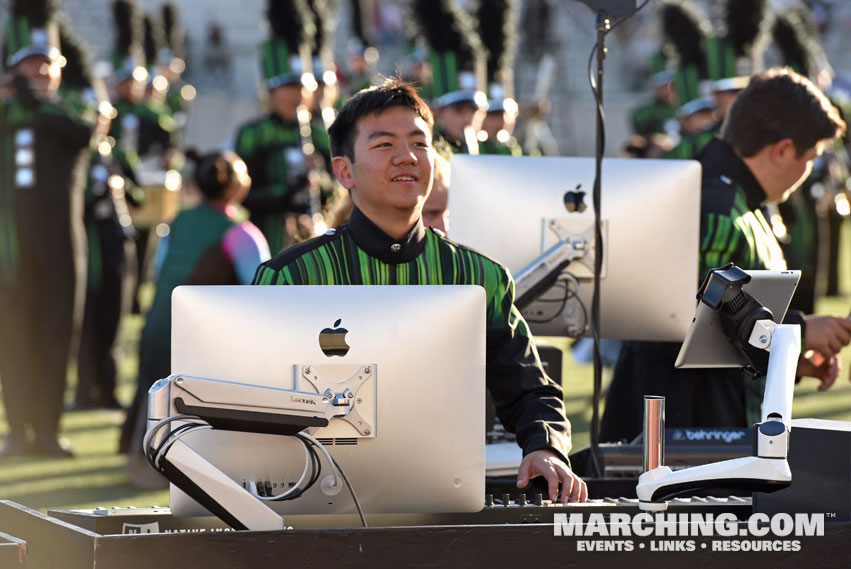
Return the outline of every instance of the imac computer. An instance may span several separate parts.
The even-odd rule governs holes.
[[[485,491],[485,293],[480,286],[182,286],[173,293],[172,371],[191,384],[192,378],[207,378],[238,393],[239,383],[253,386],[255,408],[271,407],[282,389],[302,393],[285,397],[296,406],[324,405],[322,382],[341,385],[350,378],[362,379],[341,397],[354,407],[351,415],[331,418],[326,426],[307,430],[327,451],[347,477],[365,513],[422,513],[479,511],[483,506]],[[296,485],[305,470],[306,448],[294,437],[219,429],[201,429],[187,433],[181,440],[237,484],[266,495],[279,495]],[[322,463],[317,482],[296,499],[265,503],[279,514],[352,514],[357,510],[347,486],[332,479],[333,468],[322,453],[317,453]],[[210,515],[205,508],[172,484],[170,492],[171,511],[178,516]]]
[[[572,258],[555,285],[537,295],[532,303],[518,303],[534,334],[556,336],[590,334],[589,318],[593,291],[594,243],[594,216],[592,196],[595,170],[594,158],[477,156],[455,155],[451,159],[452,181],[449,203],[452,239],[482,252],[508,267],[517,282],[517,295],[521,298],[520,274],[534,275],[537,270],[546,273],[549,268],[532,263],[560,243],[568,244],[568,257],[555,250],[560,259]],[[605,158],[602,165],[601,214],[604,252],[600,285],[601,337],[634,340],[683,341],[694,311],[698,276],[701,168],[696,161]]]

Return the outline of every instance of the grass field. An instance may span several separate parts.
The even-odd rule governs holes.
[[[145,491],[133,486],[127,473],[125,457],[116,453],[119,429],[124,415],[116,411],[66,412],[62,420],[62,435],[68,438],[76,452],[75,458],[49,459],[24,457],[0,459],[0,499],[11,500],[42,511],[52,508],[76,508],[168,505],[167,490]],[[851,383],[848,378],[851,367],[851,346],[842,351],[843,371],[836,385],[827,393],[818,393],[815,380],[806,380],[795,389],[794,417],[814,417],[839,420],[851,420]],[[589,365],[577,365],[565,351],[563,382],[567,414],[573,424],[575,449],[588,444],[592,405],[591,400],[593,368]],[[119,399],[126,404],[133,398],[136,364],[136,349],[142,318],[133,315],[124,324],[122,334],[122,359],[120,369]],[[844,229],[840,282],[844,296],[822,299],[819,304],[820,313],[846,316],[851,305],[851,252],[848,247],[851,242],[851,229],[846,222]],[[568,346],[564,339],[548,338],[549,342],[564,349]],[[6,424],[0,407],[0,437],[5,436]],[[608,382],[610,372],[605,372],[604,383]],[[73,396],[69,385],[67,400]]]

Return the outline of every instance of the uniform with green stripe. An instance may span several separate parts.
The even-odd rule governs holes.
[[[55,441],[64,398],[66,374],[83,303],[86,265],[83,219],[83,186],[87,162],[87,148],[93,132],[92,116],[82,116],[58,97],[47,99],[24,92],[0,102],[0,283],[0,379],[11,440],[24,441],[30,428],[38,441]]]
[[[235,151],[245,162],[252,180],[252,187],[243,204],[251,213],[251,218],[265,236],[272,252],[281,251],[286,245],[285,217],[288,212],[305,212],[305,207],[296,205],[293,200],[295,192],[304,188],[290,188],[289,168],[285,153],[289,149],[301,149],[302,141],[298,122],[285,120],[273,113],[241,126],[236,136]],[[315,147],[322,151],[328,146],[327,135],[321,132],[314,134],[311,128],[311,139]]]
[[[636,109],[633,113],[631,119],[633,131],[636,134],[647,137],[657,134],[667,134],[669,121],[673,121],[676,123],[678,107],[674,105],[668,105],[656,100],[651,102]]]
[[[0,106],[0,132],[3,139],[0,145],[0,159],[2,163],[0,187],[0,285],[13,286],[18,285],[21,242],[20,225],[26,222],[16,211],[22,196],[30,196],[33,192],[20,192],[15,186],[16,159],[15,134],[20,129],[33,129],[37,120],[57,124],[56,128],[72,130],[81,124],[93,122],[93,115],[81,113],[75,108],[59,100],[37,102],[37,108],[29,108],[14,99],[9,99]],[[42,204],[46,209],[52,205],[60,213],[67,210],[65,204],[67,196],[57,195],[54,202],[46,202]],[[41,167],[36,180],[48,177],[47,157],[42,157],[41,162],[35,160],[36,168]],[[66,121],[74,121],[74,126],[66,126]],[[77,133],[68,132],[69,136],[74,137]]]
[[[84,218],[88,248],[88,270],[82,329],[80,335],[75,404],[78,408],[115,405],[114,392],[116,382],[117,366],[114,355],[120,322],[131,291],[128,280],[133,277],[128,263],[135,259],[132,240],[135,233],[131,225],[123,225],[118,212],[128,211],[124,198],[113,195],[107,183],[110,174],[118,174],[121,168],[111,155],[102,155],[99,150],[90,150],[88,172],[84,197]],[[97,102],[91,90],[78,88],[63,82],[62,94],[65,100],[82,114],[93,112]],[[124,186],[126,195],[131,195],[132,183],[128,180]]]
[[[259,268],[253,284],[266,285],[390,285],[479,284],[487,291],[487,313],[490,326],[516,325],[524,336],[529,336],[528,327],[513,305],[514,285],[506,269],[488,258],[456,244],[430,231],[425,232],[425,247],[422,253],[413,260],[405,263],[388,263],[371,256],[358,246],[345,226],[333,235],[319,238],[317,246],[306,251],[279,269],[264,265]]]
[[[783,252],[761,207],[767,196],[749,169],[726,143],[715,138],[706,148],[700,159],[704,166],[702,190],[699,272],[701,279],[711,270],[731,262],[746,270],[785,270],[787,266]],[[757,380],[741,377],[744,388],[748,425],[759,421],[765,382],[764,376]]]
[[[667,159],[694,160],[706,146],[720,131],[720,123],[705,131],[683,136],[677,145],[659,156],[660,158]]]
[[[484,141],[479,140],[479,154],[486,155],[523,156],[523,149],[514,137],[510,137],[508,143],[505,143],[495,139],[490,138]]]
[[[731,262],[746,270],[784,270],[786,266],[784,255],[760,206],[766,197],[754,178],[749,187],[710,170],[703,182],[699,278],[705,276],[709,270]],[[709,151],[716,154],[723,143],[717,141]]]
[[[570,446],[570,426],[564,415],[562,389],[545,375],[527,325],[513,304],[514,284],[507,269],[485,256],[451,241],[418,223],[410,233],[397,241],[385,234],[355,207],[349,223],[310,241],[290,248],[259,267],[254,279],[254,285],[480,285],[486,290],[487,329],[487,382],[499,419],[509,432],[514,432],[525,453],[540,449],[553,450],[566,459]]]

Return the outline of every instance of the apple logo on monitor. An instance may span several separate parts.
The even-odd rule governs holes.
[[[345,336],[348,332],[347,329],[339,327],[341,323],[341,319],[337,319],[334,324],[334,328],[326,328],[321,331],[319,335],[319,340],[320,348],[326,356],[345,356],[351,347],[346,342]]]
[[[584,202],[585,191],[580,191],[581,187],[581,183],[576,186],[575,190],[570,190],[565,193],[564,198],[564,204],[568,212],[572,213],[576,212],[580,213],[584,212],[587,206]]]

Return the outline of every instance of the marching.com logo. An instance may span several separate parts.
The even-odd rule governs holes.
[[[698,549],[709,549],[713,551],[800,551],[801,543],[795,537],[824,536],[825,514],[775,514],[770,516],[763,513],[752,514],[746,521],[740,521],[736,515],[731,513],[712,514],[690,513],[641,513],[634,515],[623,513],[602,514],[597,512],[586,516],[580,513],[555,513],[553,527],[554,537],[569,537],[598,538],[577,541],[577,551],[632,551],[637,548],[652,551],[694,551]],[[683,539],[695,537],[728,538],[705,540]],[[633,537],[662,539],[638,540],[628,539]]]

